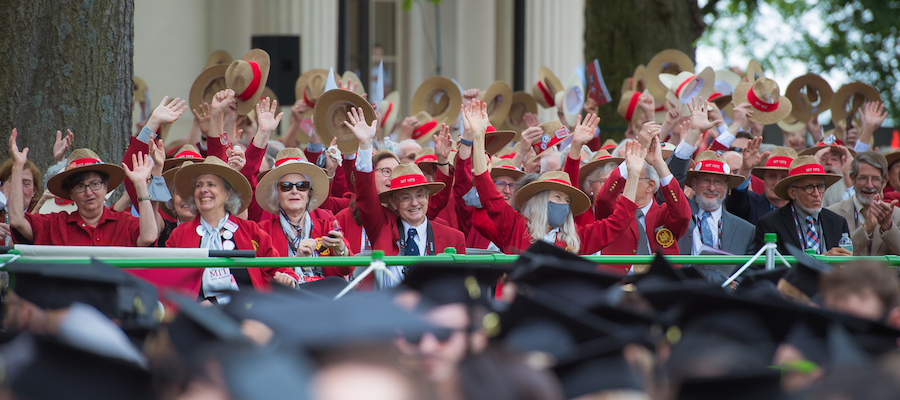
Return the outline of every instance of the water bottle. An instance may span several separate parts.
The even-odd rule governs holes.
[[[842,233],[842,236],[839,242],[839,247],[840,247],[848,251],[852,254],[853,252],[853,243],[849,237],[849,233]]]

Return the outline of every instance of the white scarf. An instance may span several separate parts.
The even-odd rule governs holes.
[[[205,297],[215,297],[220,304],[227,304],[230,300],[230,295],[222,293],[227,290],[238,290],[237,284],[229,268],[205,268],[202,277],[202,292]],[[223,230],[231,231],[232,237],[237,225],[229,222],[230,214],[226,212],[226,214],[218,223],[216,227],[212,226],[200,216],[201,225],[197,227],[197,234],[201,236],[201,240],[199,248],[205,248],[211,250],[223,250],[222,235]]]

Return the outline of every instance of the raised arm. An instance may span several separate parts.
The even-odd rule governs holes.
[[[344,121],[344,125],[349,127],[359,142],[359,146],[355,173],[357,193],[357,203],[360,209],[360,216],[363,226],[371,238],[375,238],[382,227],[387,224],[386,218],[375,185],[373,174],[374,167],[372,160],[373,143],[377,124],[377,120],[373,120],[371,125],[366,124],[363,110],[353,108],[347,113],[349,121]]]
[[[126,176],[134,185],[137,197],[135,203],[140,214],[140,234],[137,241],[137,246],[142,247],[150,246],[155,243],[158,237],[159,233],[156,216],[154,210],[149,194],[147,182],[151,175],[152,166],[149,155],[143,153],[139,153],[133,156],[132,162],[133,168],[124,163],[122,165],[126,172]]]
[[[34,238],[34,234],[30,223],[25,217],[25,208],[22,181],[23,172],[29,150],[27,147],[20,152],[16,143],[17,135],[17,131],[14,127],[9,139],[9,153],[13,160],[13,165],[10,178],[10,191],[7,199],[8,215],[11,229],[16,230],[27,242],[32,242]]]
[[[220,142],[221,135],[225,130],[225,116],[234,100],[234,91],[230,89],[226,89],[216,93],[210,106],[210,114],[208,138],[207,142],[208,150],[208,156],[216,156],[227,163],[228,157],[225,150],[226,146]]]
[[[880,102],[867,102],[859,109],[860,119],[862,124],[858,140],[854,150],[858,152],[868,151],[871,143],[874,132],[880,127],[888,115],[884,110],[884,105]]]

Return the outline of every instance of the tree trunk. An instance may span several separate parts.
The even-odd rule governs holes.
[[[72,129],[76,137],[72,148],[89,148],[97,152],[104,162],[119,164],[128,142],[132,117],[134,0],[5,0],[4,11],[0,17],[0,52],[4,56],[4,66],[0,70],[0,128],[5,136],[14,128],[18,128],[19,148],[30,147],[29,158],[43,170],[53,162],[53,147],[56,130]],[[2,154],[8,154],[4,140]]]
[[[627,125],[626,121],[617,114],[616,109],[621,93],[623,79],[630,78],[636,66],[640,64],[646,65],[655,54],[669,47],[683,51],[693,58],[695,51],[694,43],[701,35],[704,29],[695,0],[640,0],[624,1],[586,0],[585,20],[585,59],[588,63],[597,58],[612,98],[612,103],[599,107],[605,138],[621,139]]]

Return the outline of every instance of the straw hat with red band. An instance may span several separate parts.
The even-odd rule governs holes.
[[[215,65],[223,65],[227,66],[233,62],[233,57],[227,51],[223,50],[217,50],[212,52],[208,58],[205,68],[208,68]]]
[[[437,163],[437,158],[433,149],[429,148],[424,148],[416,154],[416,157],[414,162],[424,173],[433,174]]]
[[[584,85],[581,78],[577,73],[573,72],[568,78],[564,88],[556,94],[555,102],[558,110],[562,112],[562,116],[569,126],[574,126],[578,123],[577,119],[583,109],[586,98],[585,94]]]
[[[721,110],[725,112],[730,116],[730,109],[726,111],[725,109],[732,107],[732,97],[735,87],[741,82],[741,77],[733,72],[728,70],[715,70],[715,81],[712,93],[708,95],[707,100],[714,103]]]
[[[216,93],[227,88],[225,78],[228,65],[221,64],[217,64],[204,69],[198,76],[192,84],[189,95],[189,104],[192,110],[199,110],[202,103],[211,103],[213,98]]]
[[[63,182],[69,177],[77,173],[90,171],[106,173],[109,177],[109,181],[107,187],[107,191],[111,192],[121,184],[125,178],[125,170],[119,165],[104,163],[94,151],[84,148],[73,150],[66,162],[66,168],[61,172],[50,178],[47,184],[47,189],[52,193],[58,197],[67,200],[72,200],[68,191],[63,189]]]
[[[516,181],[526,174],[525,172],[520,170],[515,167],[513,161],[510,159],[496,158],[491,161],[491,166],[490,175],[492,179],[496,180],[498,177],[505,176],[509,177]]]
[[[169,188],[173,197],[176,194],[180,195],[174,183],[175,176],[181,167],[193,164],[194,162],[190,160],[187,160],[182,163],[171,168],[165,171],[162,175],[165,181],[167,188]],[[160,206],[159,209],[169,216],[177,219],[177,215],[173,210],[169,208],[167,202],[160,202]],[[200,162],[202,162],[201,158]]]
[[[511,130],[516,132],[515,140],[519,140],[521,132],[529,127],[522,118],[527,113],[537,114],[538,110],[537,103],[532,95],[523,91],[517,91],[512,94],[512,103],[508,114],[502,126],[502,130]]]
[[[173,157],[165,160],[163,170],[166,171],[174,167],[178,166],[187,161],[203,162],[203,157],[195,146],[190,144],[187,144],[178,149],[178,150]]]
[[[485,151],[490,155],[495,154],[506,147],[514,138],[517,134],[513,131],[508,130],[498,131],[492,126],[488,126],[485,135]]]
[[[565,139],[570,133],[566,127],[562,123],[557,120],[550,120],[539,125],[543,132],[539,139],[532,145],[536,155],[527,162],[532,162],[539,157],[541,153],[551,148]]]
[[[829,133],[830,131],[826,132],[827,136],[813,147],[807,148],[798,153],[798,155],[808,155],[813,156],[825,147],[829,147],[831,152],[841,152],[839,146],[846,146],[843,141],[834,137],[834,135]],[[856,157],[857,152],[851,148],[847,147],[848,150],[852,157]]]
[[[689,72],[682,72],[677,75],[665,74],[660,74],[659,78],[660,82],[668,87],[667,99],[677,105],[680,105],[682,116],[690,116],[690,110],[688,106],[694,97],[701,96],[707,98],[714,93],[715,73],[711,68],[707,67],[698,74],[694,74]]]
[[[203,162],[193,163],[189,165],[182,165],[175,174],[174,181],[174,185],[179,194],[185,198],[192,196],[194,192],[194,188],[191,181],[196,177],[203,174],[213,174],[219,176],[232,187],[241,200],[241,205],[238,213],[243,212],[250,204],[253,190],[248,180],[239,172],[232,168],[222,160],[215,156],[211,156],[204,159]]]
[[[694,159],[695,164],[691,169],[687,171],[685,182],[685,186],[691,186],[694,178],[701,174],[711,174],[726,177],[728,189],[732,189],[743,183],[745,179],[743,176],[732,174],[729,165],[725,162],[724,157],[720,156],[717,152],[708,150],[702,152]]]
[[[384,98],[378,108],[378,111],[381,115],[381,119],[379,123],[382,129],[382,135],[385,136],[389,135],[395,126],[399,113],[400,104],[399,103],[400,97],[398,91],[393,91]]]
[[[630,123],[636,115],[642,112],[638,106],[641,93],[631,90],[623,92],[617,107],[617,113],[624,119]]]
[[[609,163],[614,163],[617,165],[624,161],[624,158],[620,157],[612,157],[608,151],[601,149],[595,153],[591,160],[580,168],[578,182],[578,188],[584,187],[583,186],[585,179],[595,170]]]
[[[794,79],[788,86],[785,91],[785,96],[792,102],[792,108],[791,115],[799,121],[805,122],[825,111],[830,108],[834,92],[828,83],[820,75],[809,73]]]
[[[796,181],[809,177],[824,178],[825,182],[826,188],[843,178],[839,175],[825,173],[824,168],[817,162],[813,156],[805,155],[800,155],[790,163],[788,175],[785,179],[778,182],[774,191],[779,198],[786,200],[792,200],[788,194],[788,188]]]
[[[428,182],[425,177],[420,168],[414,164],[399,164],[392,172],[389,189],[379,194],[379,198],[382,203],[387,203],[393,194],[406,189],[423,187],[429,190],[429,196],[434,195],[445,187],[444,183],[438,182]]]
[[[317,166],[308,162],[300,149],[296,148],[286,148],[277,154],[274,168],[260,177],[255,196],[258,204],[265,210],[276,215],[280,214],[280,209],[273,206],[278,204],[277,193],[276,198],[272,198],[273,194],[272,187],[280,182],[283,176],[290,174],[300,174],[305,176],[310,183],[312,191],[309,204],[306,211],[313,211],[325,201],[329,195],[330,183],[324,170]]]
[[[423,111],[431,115],[433,119],[440,123],[442,122],[452,126],[459,115],[462,103],[462,92],[457,84],[452,80],[448,78],[440,76],[435,76],[426,80],[418,87],[413,96],[411,104],[411,114],[415,115]]]
[[[748,63],[745,74],[744,79],[743,77],[742,82],[752,83],[756,80],[764,77],[764,73],[762,68],[759,63],[755,59],[751,59]]]
[[[348,121],[347,115],[351,108],[362,108],[366,125],[371,125],[376,117],[372,105],[364,98],[353,92],[341,89],[335,89],[324,93],[317,101],[314,110],[314,122],[316,132],[324,143],[330,143],[333,138],[337,137],[337,146],[342,154],[353,154],[358,150],[359,144],[358,140],[350,128],[345,125],[343,121]]]
[[[785,97],[780,95],[780,89],[777,83],[773,80],[763,77],[756,80],[752,83],[742,82],[735,90],[733,97],[734,104],[738,105],[748,101],[755,112],[749,119],[753,122],[765,125],[777,123],[791,113],[792,107],[791,101]]]
[[[345,71],[341,77],[341,84],[349,89],[353,89],[353,91],[361,96],[366,93],[365,88],[361,80],[355,72],[347,70],[349,71]]]
[[[618,147],[618,143],[615,140],[611,139],[606,139],[603,143],[600,150],[604,150],[611,151]]]
[[[639,64],[635,69],[630,80],[629,90],[638,92],[642,92],[648,88],[646,73],[646,68],[643,64]]]
[[[539,69],[539,78],[532,88],[532,95],[535,101],[543,107],[546,108],[551,108],[556,106],[556,93],[564,90],[564,86],[558,77],[548,68],[542,65]]]
[[[522,187],[516,192],[515,199],[516,209],[522,210],[529,199],[540,192],[548,190],[557,190],[567,194],[571,197],[569,205],[573,216],[577,216],[588,210],[590,206],[590,199],[584,192],[573,186],[567,173],[560,171],[550,171],[541,175],[538,180],[532,182]]]
[[[666,49],[653,56],[646,68],[647,84],[647,88],[656,100],[660,100],[664,99],[670,85],[666,85],[661,82],[659,76],[664,73],[675,75],[684,72],[694,73],[694,64],[690,57],[682,51],[673,49]]]
[[[770,170],[779,171],[788,171],[791,162],[799,156],[793,148],[779,146],[772,150],[764,166],[759,166],[751,168],[751,174],[760,179],[764,179],[765,173]]]
[[[303,100],[309,108],[307,111],[302,114],[305,118],[311,116],[314,108],[320,96],[324,93],[329,71],[326,69],[311,69],[304,72],[297,80],[295,84],[295,98],[298,100]],[[334,74],[335,80],[341,78]]]
[[[512,105],[512,91],[510,87],[506,82],[500,81],[496,81],[490,85],[483,95],[483,100],[487,105],[488,117],[492,125],[500,126],[506,119]]]
[[[252,49],[238,60],[233,61],[228,67],[225,74],[226,84],[228,88],[234,90],[237,103],[237,113],[240,115],[246,115],[254,109],[266,86],[270,64],[270,58],[266,51],[259,49]]]
[[[794,116],[788,114],[782,121],[778,121],[777,124],[782,131],[790,133],[805,133],[807,123],[802,121],[797,120]]]
[[[844,120],[849,116],[855,116],[857,110],[862,106],[864,102],[881,102],[881,96],[876,88],[868,84],[857,81],[842,85],[835,93],[831,103],[832,122]]]
[[[413,116],[419,123],[419,126],[414,129],[412,133],[412,139],[415,140],[424,147],[433,139],[433,134],[440,130],[440,123],[431,116],[431,115],[424,111],[421,111]]]

